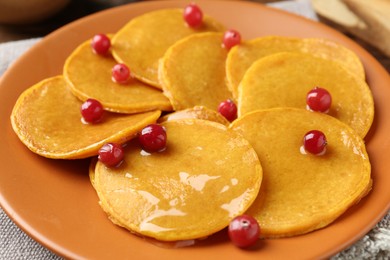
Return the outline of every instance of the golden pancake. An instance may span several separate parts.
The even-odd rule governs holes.
[[[216,110],[221,101],[231,98],[231,94],[227,87],[226,82],[225,62],[227,54],[227,50],[222,47],[222,43],[223,33],[206,32],[208,33],[197,34],[189,36],[177,42],[168,49],[161,61],[159,69],[160,79],[163,86],[164,93],[170,100],[174,110],[180,110],[197,106],[204,106]]]
[[[191,34],[208,31],[224,31],[224,27],[211,17],[207,16],[203,16],[203,25],[199,28],[194,29],[187,26],[183,18],[183,9],[165,9],[147,13],[133,19],[114,35],[112,42],[112,48],[115,59],[120,62],[128,65],[136,78],[151,85],[161,89],[161,86],[158,79],[158,62],[168,48],[177,41]]]
[[[89,173],[89,175],[90,181],[93,187],[95,187],[94,183],[95,175],[95,168],[98,161],[98,157],[93,157],[91,160],[88,171]]]
[[[157,110],[171,111],[172,107],[168,99],[164,96],[162,92],[135,79],[130,79],[127,83],[123,84],[115,83],[112,79],[111,71],[113,66],[118,63],[109,55],[98,55],[93,52],[89,40],[79,46],[67,59],[64,68],[64,76],[70,83],[71,90],[79,99],[84,101],[89,98],[93,98],[99,100],[107,111],[125,113],[136,113]]]
[[[80,109],[82,102],[73,96],[65,79],[61,76],[46,79],[31,87],[21,94],[14,107],[11,116],[12,127],[22,142],[32,151],[44,157],[59,159],[77,159],[97,155],[98,151],[103,144],[109,142],[118,142],[122,143],[133,137],[145,126],[156,121],[160,115],[161,111],[154,111],[131,115],[119,114],[106,112],[101,122],[94,124],[90,124],[82,123]]]
[[[118,168],[108,168],[98,161],[93,178],[93,183],[99,197],[101,206],[113,222],[143,236],[152,237],[162,241],[172,241],[204,238],[226,227],[232,218],[245,212],[257,196],[262,181],[262,169],[256,153],[246,140],[233,131],[220,124],[210,121],[195,119],[182,119],[162,123],[167,132],[167,148],[162,152],[150,154],[143,151],[136,140],[132,141],[126,146],[124,162]]]
[[[371,189],[370,164],[363,141],[350,127],[336,119],[327,115],[294,108],[277,108],[273,109],[255,111],[240,118],[232,123],[231,128],[240,133],[249,141],[256,151],[262,164],[263,172],[262,194],[258,197],[246,213],[255,217],[261,226],[262,236],[267,238],[284,237],[302,234],[324,227],[332,222],[350,207],[359,201]],[[328,142],[326,153],[321,156],[306,154],[300,151],[304,134],[313,129],[322,131],[326,136]]]
[[[295,52],[309,53],[316,56],[336,61],[346,69],[358,77],[364,80],[365,76],[364,68],[359,58],[355,53],[343,46],[329,40],[316,38],[307,38],[303,39],[290,37],[274,36],[268,36],[246,41],[242,41],[241,44],[231,49],[228,55],[226,63],[227,76],[229,89],[233,92],[233,96],[237,98],[238,92],[238,86],[242,79],[246,71],[251,65],[255,61],[263,57],[280,52],[286,52],[290,51]]]
[[[228,126],[230,123],[226,118],[216,111],[203,106],[195,106],[195,107],[177,111],[166,115],[162,117],[157,121],[162,122],[175,120],[189,118],[200,119],[212,121],[223,124],[223,125]]]
[[[374,106],[372,94],[368,86],[363,80],[359,79],[347,71],[336,62],[316,57],[310,54],[296,53],[280,53],[268,56],[257,61],[249,68],[242,81],[239,87],[238,110],[239,116],[255,110],[277,107],[295,107],[304,109],[306,106],[306,97],[308,92],[315,87],[319,87],[324,88],[329,91],[332,97],[332,104],[328,114],[351,126],[361,137],[364,137],[370,128],[373,121],[374,113]]]

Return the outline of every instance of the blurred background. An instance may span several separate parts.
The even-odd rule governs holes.
[[[139,2],[143,0],[0,0],[0,43],[44,36],[64,25],[72,21],[82,17],[105,9],[122,5],[134,2]],[[357,42],[375,57],[390,72],[390,0],[286,0],[289,1],[306,1],[311,3],[320,21],[343,33]],[[241,0],[265,3],[278,2],[278,0]],[[188,2],[197,0],[182,0]]]
[[[82,17],[108,8],[139,1],[140,0],[0,0],[0,43],[8,41],[44,36],[56,29],[72,21]]]
[[[72,21],[87,15],[109,8],[135,2],[139,2],[142,0],[0,0],[0,43],[15,40],[38,37],[44,36],[54,30]],[[264,3],[277,2],[277,0],[253,0]]]

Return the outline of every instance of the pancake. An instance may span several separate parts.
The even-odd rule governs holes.
[[[226,82],[225,62],[227,54],[227,50],[222,47],[223,33],[206,32],[208,33],[197,34],[189,36],[177,42],[168,49],[161,61],[159,69],[161,83],[163,86],[164,93],[170,100],[174,110],[180,110],[194,107],[195,106],[204,106],[210,109],[217,110],[219,103],[232,97],[227,87]]]
[[[207,15],[203,16],[203,23],[201,27],[194,29],[187,26],[183,18],[183,9],[165,9],[147,13],[134,18],[115,34],[112,41],[112,48],[115,59],[119,62],[127,64],[135,77],[144,82],[160,89],[162,88],[158,79],[158,62],[168,48],[177,41],[189,35],[201,32],[210,31],[224,31],[224,27],[215,20]]]
[[[80,109],[82,102],[77,99],[71,92],[67,83],[61,75],[44,80],[29,88],[20,95],[13,109],[11,116],[11,121],[13,129],[23,143],[32,151],[44,157],[59,159],[76,159],[89,157],[98,154],[98,151],[103,144],[109,142],[118,142],[123,143],[136,135],[145,126],[156,121],[162,112],[154,111],[131,115],[119,114],[106,112],[101,122],[96,124],[83,124]]]
[[[374,113],[374,104],[371,92],[367,84],[350,73],[337,63],[326,59],[319,58],[309,54],[297,53],[278,53],[258,60],[248,69],[239,87],[238,108],[239,117],[254,110],[278,107],[295,107],[304,109],[306,106],[306,96],[309,91],[315,87],[319,87],[324,88],[329,91],[332,98],[332,104],[328,113],[330,115],[349,125],[362,137],[366,135],[373,121]]]
[[[207,120],[223,124],[223,125],[228,126],[230,123],[226,118],[216,111],[203,106],[195,106],[195,107],[182,110],[171,113],[166,115],[162,117],[157,121],[162,122],[175,120],[189,118],[200,119]]]
[[[97,99],[101,102],[105,109],[113,112],[126,113],[136,113],[157,110],[170,111],[172,108],[168,99],[164,96],[162,92],[135,79],[130,79],[127,83],[123,84],[115,83],[112,79],[111,71],[113,66],[118,63],[109,55],[98,55],[93,52],[89,40],[80,45],[67,59],[65,64],[63,73],[65,77],[69,82],[73,94],[83,101],[89,98]]]
[[[95,168],[98,161],[98,157],[93,157],[90,162],[88,170],[90,181],[93,187],[95,187],[94,183],[95,177]]]
[[[116,168],[109,168],[98,162],[92,176],[94,185],[100,200],[100,205],[114,223],[124,227],[134,233],[164,241],[188,240],[206,237],[226,227],[233,218],[245,212],[256,197],[260,188],[262,177],[262,171],[260,163],[255,152],[245,139],[233,131],[220,124],[210,121],[195,119],[183,119],[162,123],[166,129],[168,138],[166,151],[150,154],[143,151],[136,140],[130,142],[125,148],[125,158],[121,166]]]
[[[267,238],[285,237],[302,234],[327,226],[368,193],[371,188],[370,163],[363,141],[350,127],[338,120],[325,114],[312,112],[303,109],[289,108],[274,108],[274,109],[254,111],[238,119],[232,123],[231,128],[240,133],[249,141],[256,151],[262,164],[263,170],[263,182],[261,187],[262,193],[251,206],[246,213],[256,218],[260,224],[262,232],[261,236]],[[328,143],[326,153],[321,156],[302,153],[300,149],[304,134],[313,129],[319,130],[325,133]]]
[[[296,52],[309,53],[318,57],[333,60],[337,62],[346,69],[364,81],[365,77],[364,68],[359,58],[354,52],[339,44],[329,40],[317,38],[306,38],[302,39],[298,38],[278,36],[266,36],[247,41],[242,41],[241,44],[231,49],[228,55],[226,63],[227,76],[229,89],[232,91],[234,97],[238,97],[238,86],[242,79],[246,71],[251,65],[255,61],[263,57],[280,52]]]

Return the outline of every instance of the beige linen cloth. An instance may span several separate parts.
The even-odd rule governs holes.
[[[24,233],[11,221],[0,207],[0,260],[11,259],[27,259],[31,260],[52,259],[61,259],[61,258],[39,244]],[[347,259],[390,259],[390,213],[388,213],[371,231],[349,248],[332,257],[332,260]],[[37,38],[0,44],[0,77],[10,65],[10,64],[37,42],[41,40]],[[310,19],[317,20],[316,15],[311,6],[309,0],[297,0],[295,1],[285,1],[269,4],[273,7],[285,10],[303,16]]]

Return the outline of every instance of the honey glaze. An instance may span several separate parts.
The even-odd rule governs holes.
[[[209,236],[199,238],[195,239],[184,240],[172,241],[163,241],[159,240],[149,237],[143,236],[139,234],[135,234],[146,242],[151,244],[155,246],[167,249],[175,249],[191,247],[198,247],[205,246],[205,245],[209,246],[213,244],[218,244],[231,242],[230,241],[228,233],[228,227],[227,227],[216,233]]]
[[[207,245],[213,244],[217,244],[229,242],[228,229],[227,227],[216,233],[209,236],[199,238],[195,239],[182,240],[172,241],[166,241],[158,240],[154,238],[135,233],[132,233],[135,235],[139,238],[146,242],[158,247],[168,249],[176,249],[190,247],[194,247],[201,246],[207,243]]]
[[[172,241],[161,241],[153,238],[147,237],[143,237],[143,239],[147,242],[159,247],[170,249],[173,249],[187,247],[195,245],[197,242],[198,244],[198,240],[192,239],[188,240]]]
[[[125,149],[125,156],[123,164],[116,168],[109,168],[98,162],[96,166],[94,183],[103,208],[114,222],[128,229],[132,232],[161,241],[170,242],[152,242],[158,246],[175,248],[196,244],[195,240],[206,237],[225,228],[233,217],[244,213],[257,196],[262,180],[262,169],[255,151],[242,137],[220,124],[208,121],[195,119],[184,119],[162,123],[166,129],[168,138],[166,150],[161,152],[145,154],[136,140],[129,143]],[[221,161],[225,163],[216,163]]]

